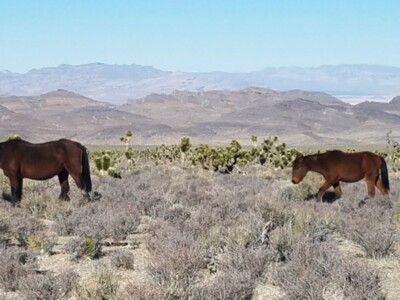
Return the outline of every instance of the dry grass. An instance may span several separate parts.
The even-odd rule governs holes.
[[[263,299],[262,287],[276,286],[285,299],[398,299],[399,295],[393,295],[390,282],[381,272],[377,260],[399,258],[399,227],[397,221],[399,191],[397,178],[391,181],[393,189],[390,202],[379,196],[361,208],[357,205],[365,193],[365,183],[343,185],[343,198],[332,203],[304,201],[310,193],[315,193],[320,183],[319,176],[312,176],[296,187],[289,182],[289,171],[250,167],[242,174],[223,175],[197,169],[186,169],[171,164],[155,166],[147,165],[136,166],[133,172],[124,171],[121,179],[93,175],[93,186],[103,195],[99,201],[87,202],[71,182],[71,202],[57,200],[59,189],[56,183],[29,183],[19,207],[13,207],[6,203],[0,203],[0,288],[6,293],[13,291],[23,299],[29,290],[35,291],[32,297],[51,299],[233,299]],[[348,241],[358,246],[362,254],[344,250],[337,240]],[[54,261],[47,270],[38,270],[37,258],[43,267],[46,261]],[[64,273],[60,270],[67,264],[73,271]],[[59,256],[61,266],[56,264]]]

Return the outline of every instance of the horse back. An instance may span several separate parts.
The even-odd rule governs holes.
[[[70,156],[74,157],[78,156],[81,157],[83,151],[84,151],[85,147],[81,144],[77,142],[67,139],[61,139],[56,142],[58,142],[64,145],[67,151]]]
[[[378,172],[381,165],[381,157],[371,152],[367,151],[351,153],[347,153],[339,151],[330,151],[324,160],[326,167],[330,170],[329,173],[333,176],[337,177],[344,181],[353,181],[362,179],[366,174],[374,174]]]

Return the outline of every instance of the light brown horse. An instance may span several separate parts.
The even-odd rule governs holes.
[[[343,193],[338,182],[356,182],[364,178],[367,184],[368,194],[369,199],[375,197],[375,185],[383,195],[387,195],[390,189],[387,166],[385,160],[381,157],[373,153],[365,151],[365,152],[346,153],[336,150],[324,153],[304,156],[298,156],[293,163],[292,176],[292,181],[295,185],[302,181],[308,171],[313,171],[319,173],[324,177],[325,181],[316,195],[318,201],[320,201],[325,191],[332,185],[335,190],[336,198],[340,198]]]
[[[78,143],[70,140],[64,139],[38,144],[33,144],[23,140],[17,139],[0,143],[0,167],[9,179],[11,188],[11,201],[15,202],[20,200],[22,195],[23,178],[27,178],[37,180],[45,180],[57,175],[61,186],[61,191],[60,198],[68,200],[68,193],[70,189],[67,176],[71,175],[78,187],[91,197],[92,185],[90,176],[89,161],[85,147]]]

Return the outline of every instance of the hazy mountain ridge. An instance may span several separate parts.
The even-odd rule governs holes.
[[[266,68],[259,71],[243,73],[213,72],[199,73],[163,71],[150,66],[130,65],[114,65],[98,63],[78,65],[65,65],[31,70],[23,75],[7,71],[0,72],[0,94],[24,96],[39,95],[51,90],[64,89],[95,99],[117,104],[124,104],[126,100],[142,98],[153,93],[164,94],[170,94],[176,90],[183,90],[200,92],[214,90],[240,90],[253,86],[257,86],[281,91],[295,89],[314,91],[324,91],[333,95],[389,95],[394,96],[400,94],[400,68],[375,65],[347,65],[311,67],[292,67]]]
[[[121,144],[119,138],[126,129],[132,130],[134,144],[148,144],[177,143],[181,136],[189,136],[193,143],[227,144],[231,139],[236,139],[245,144],[251,144],[250,136],[254,134],[261,138],[271,135],[278,135],[281,140],[293,145],[320,144],[336,146],[346,144],[384,144],[387,132],[392,129],[394,138],[400,138],[400,103],[398,96],[389,103],[366,102],[353,106],[325,93],[294,90],[283,92],[257,87],[252,87],[241,90],[233,91],[222,90],[195,92],[185,91],[176,91],[171,94],[151,94],[141,99],[128,101],[125,105],[114,105],[106,102],[102,102],[65,90],[56,90],[37,96],[0,96],[0,136],[16,132],[31,141],[38,142],[67,137],[89,144]]]

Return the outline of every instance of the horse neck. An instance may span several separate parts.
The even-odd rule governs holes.
[[[321,163],[321,158],[319,155],[315,154],[316,155],[310,155],[306,157],[306,164],[309,170],[312,171],[322,174],[324,172]]]

